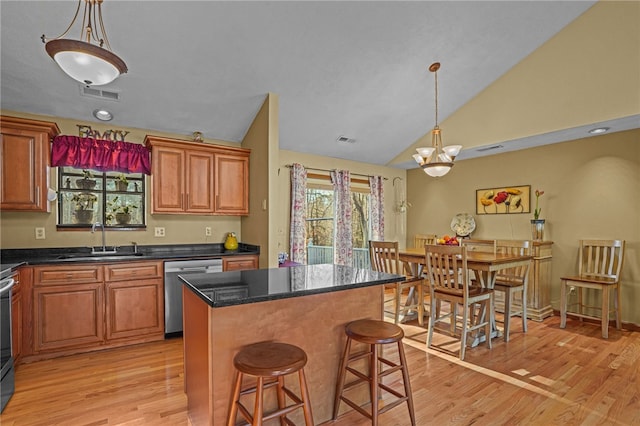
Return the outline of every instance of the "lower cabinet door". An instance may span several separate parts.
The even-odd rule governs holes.
[[[104,343],[104,320],[103,283],[92,283],[90,284],[78,284],[62,286],[46,286],[34,288],[34,319],[35,331],[34,348],[36,352],[47,350]]]
[[[164,333],[164,319],[163,288],[162,279],[147,279],[146,280],[115,282],[106,282],[107,301],[106,305],[107,317],[107,340],[136,337],[149,334]]]

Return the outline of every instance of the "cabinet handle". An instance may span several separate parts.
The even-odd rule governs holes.
[[[40,201],[40,188],[38,185],[36,188],[36,201],[39,205]]]

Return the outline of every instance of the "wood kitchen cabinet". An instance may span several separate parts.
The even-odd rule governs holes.
[[[34,348],[36,352],[79,346],[96,345],[104,342],[103,286],[100,282],[83,284],[52,286],[35,286],[34,291],[34,317],[35,331]]]
[[[213,186],[211,177],[213,169],[213,154],[201,151],[191,150],[169,146],[157,145],[152,150],[152,213],[175,213],[210,214],[214,212],[213,197]]]
[[[223,271],[238,271],[245,270],[258,269],[259,261],[259,257],[256,255],[243,255],[239,256],[227,256],[223,257]]]
[[[215,213],[231,215],[248,215],[249,211],[248,199],[249,185],[249,156],[232,155],[216,153],[215,158]]]
[[[56,350],[80,346],[96,346],[104,342],[104,307],[103,274],[102,267],[94,265],[68,265],[58,266],[34,267],[33,310],[34,337],[33,348],[35,353],[51,350]]]
[[[60,131],[56,123],[5,116],[0,116],[0,208],[4,211],[17,211],[50,212],[50,204],[47,199],[49,184],[49,174],[50,142]]]
[[[164,311],[162,263],[157,261],[135,261],[118,263],[102,263],[35,266],[31,268],[33,280],[33,299],[32,304],[33,328],[29,338],[33,342],[24,356],[25,360],[32,361],[64,355],[164,339]]]
[[[248,163],[250,150],[244,149],[164,138],[148,135],[145,139],[145,145],[151,150],[152,160],[151,189],[151,213],[176,214],[199,214],[244,215],[248,214]]]
[[[164,310],[162,266],[161,262],[130,263],[105,266],[106,310],[106,340],[137,337],[148,335],[164,335]]]

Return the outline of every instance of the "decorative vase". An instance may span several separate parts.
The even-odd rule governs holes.
[[[130,222],[131,218],[131,214],[129,213],[116,213],[115,216],[116,222],[119,224],[127,224]]]
[[[93,213],[95,213],[91,210],[77,210],[74,212],[76,219],[77,223],[86,224],[91,223],[93,218]]]
[[[82,189],[93,189],[96,185],[96,180],[89,179],[85,178],[80,178],[82,179],[76,179],[76,184],[77,188]]]
[[[545,220],[543,219],[532,219],[531,222],[532,239],[535,241],[542,241],[544,238],[544,232]]]
[[[124,192],[128,190],[128,182],[118,181],[116,181],[116,186],[118,191]]]
[[[231,232],[229,234],[228,232],[224,245],[225,249],[230,251],[237,250],[238,248],[238,242],[235,233]]]

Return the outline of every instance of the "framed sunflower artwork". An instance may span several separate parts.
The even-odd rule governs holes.
[[[531,185],[523,185],[521,186],[513,186],[493,188],[481,189],[476,190],[476,214],[480,215],[487,214],[507,214],[530,213],[531,209]]]

